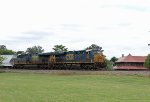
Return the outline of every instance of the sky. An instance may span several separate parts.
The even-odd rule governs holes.
[[[36,45],[42,46],[45,50],[46,53],[52,51],[53,46],[60,44],[64,45],[70,50],[80,50],[84,49],[92,44],[96,44],[102,47],[107,58],[110,58],[114,56],[119,57],[123,54],[126,55],[130,54],[140,56],[146,56],[150,51],[150,46],[147,45],[150,43],[150,0],[1,0],[0,3],[0,45],[4,45],[8,48],[16,51],[21,50],[25,51],[29,47]]]

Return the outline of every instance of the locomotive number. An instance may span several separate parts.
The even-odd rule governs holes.
[[[66,60],[74,60],[74,58],[73,54],[67,54],[66,56]]]

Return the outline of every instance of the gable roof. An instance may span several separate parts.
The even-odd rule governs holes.
[[[130,54],[127,56],[125,56],[120,58],[115,62],[145,62],[145,58],[146,60],[147,56],[133,56]]]
[[[13,66],[11,62],[12,59],[18,57],[15,55],[1,55],[4,59],[4,60],[1,66]]]

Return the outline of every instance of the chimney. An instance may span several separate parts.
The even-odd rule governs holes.
[[[124,54],[122,54],[122,57],[124,57]]]

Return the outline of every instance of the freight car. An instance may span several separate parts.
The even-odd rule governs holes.
[[[31,68],[46,69],[59,70],[63,69],[67,69],[72,70],[72,69],[91,70],[98,70],[102,69],[106,67],[105,56],[100,52],[96,50],[80,50],[78,51],[73,51],[61,52],[57,52],[43,53],[36,55],[21,55],[14,59],[14,68]]]

